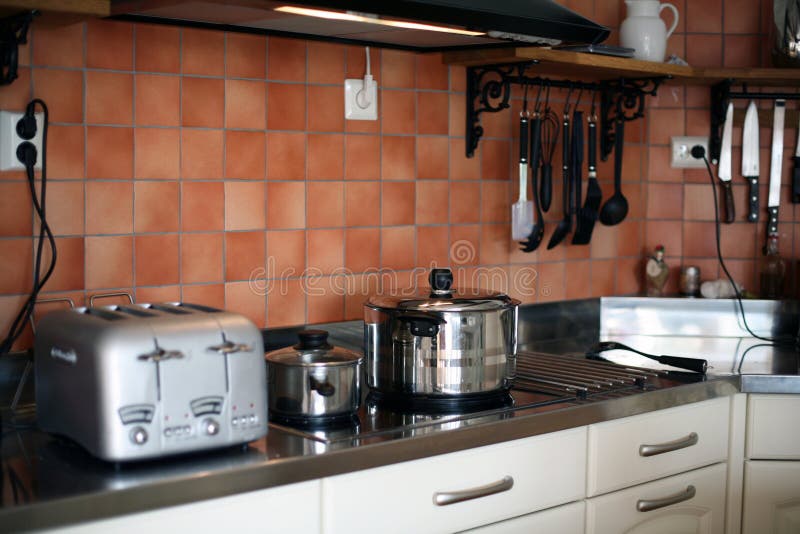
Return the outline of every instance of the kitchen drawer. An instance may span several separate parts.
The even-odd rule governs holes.
[[[724,530],[726,482],[726,464],[722,463],[589,499],[586,510],[586,534],[642,533],[653,534],[697,533],[708,534],[722,534]],[[671,501],[680,501],[673,504],[666,504]],[[654,509],[640,510],[648,506]]]
[[[778,460],[793,459],[800,459],[800,425],[796,424],[800,412],[800,395],[778,395],[752,394],[748,396],[747,435],[747,456],[752,459],[774,459]]]
[[[132,514],[45,531],[60,534],[134,534],[172,532],[176,533],[189,532],[234,532],[238,534],[260,534],[296,532],[311,533],[320,531],[320,515],[319,511],[320,481],[305,482],[245,493],[151,511]]]
[[[800,533],[800,462],[772,461],[746,461],[745,466],[744,501],[742,534],[758,534],[766,532],[778,534]]]
[[[588,441],[588,462],[587,495],[593,496],[725,460],[727,456],[729,428],[730,398],[724,397],[593,425],[589,426]],[[643,446],[654,446],[648,453]]]
[[[510,534],[535,533],[583,534],[585,518],[585,501],[579,501],[573,503],[537,512],[461,532],[465,534]]]
[[[585,490],[585,465],[586,427],[575,429],[437,456],[323,479],[323,532],[328,533],[377,532],[384,534],[395,532],[420,534],[426,532],[451,532],[480,526],[581,499]],[[479,497],[450,504],[438,505],[433,501],[437,495],[486,487],[498,490],[499,483],[513,479],[513,486],[508,489]]]

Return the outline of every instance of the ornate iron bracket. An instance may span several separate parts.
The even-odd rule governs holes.
[[[11,16],[0,19],[0,85],[9,85],[18,77],[18,53],[19,45],[27,43],[27,33],[34,16],[39,14],[36,10],[24,12]]]
[[[538,61],[522,63],[467,67],[466,106],[466,157],[472,157],[484,132],[480,123],[481,113],[497,113],[510,107],[511,84],[535,86],[544,83],[556,88],[569,88],[600,92],[601,156],[604,161],[614,148],[614,125],[617,120],[631,121],[643,117],[645,96],[655,95],[658,88],[664,77],[637,79],[624,79],[596,82],[587,82],[526,76],[527,69],[531,66],[536,65]]]
[[[663,81],[663,77],[641,79],[620,79],[601,82],[601,99],[600,142],[601,158],[605,161],[613,150],[615,138],[616,121],[632,121],[644,117],[645,96],[656,96],[658,88]]]

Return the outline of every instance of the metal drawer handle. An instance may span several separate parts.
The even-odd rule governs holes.
[[[252,347],[248,345],[240,343],[235,343],[230,341],[226,341],[219,345],[212,346],[208,347],[208,351],[216,352],[223,355],[232,354],[240,352],[248,352],[252,351]]]
[[[691,432],[687,437],[660,444],[650,445],[640,445],[639,450],[640,457],[648,457],[666,453],[696,445],[699,441],[699,437],[697,433]]]
[[[514,482],[513,477],[509,476],[505,476],[499,481],[482,486],[459,491],[437,492],[433,494],[433,501],[436,506],[445,506],[465,501],[479,498],[507,491],[513,488]]]
[[[663,498],[657,499],[641,499],[637,501],[637,510],[641,512],[648,512],[682,502],[692,499],[696,494],[696,490],[693,485],[689,485],[685,490]]]

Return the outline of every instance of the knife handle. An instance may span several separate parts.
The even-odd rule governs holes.
[[[759,190],[758,179],[755,177],[748,177],[747,179],[749,186],[748,199],[749,207],[749,211],[747,220],[750,222],[757,222],[759,219]]]
[[[724,200],[723,199],[724,209],[724,221],[727,225],[733,223],[735,219],[735,208],[731,184],[730,181],[724,181],[720,180],[720,184],[722,188]]]
[[[793,203],[800,203],[800,156],[793,156],[794,165],[793,169],[792,192],[791,199]]]
[[[777,228],[778,220],[778,206],[771,206],[767,208],[768,213],[767,232],[767,238],[774,237],[778,237],[778,232]]]

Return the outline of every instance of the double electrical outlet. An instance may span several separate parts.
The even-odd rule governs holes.
[[[708,137],[698,136],[677,136],[671,138],[671,168],[704,168],[705,164],[704,160],[695,158],[691,155],[692,148],[698,145],[703,146],[707,155],[709,152],[709,141]]]
[[[34,169],[41,170],[41,162],[44,156],[42,149],[42,133],[44,125],[44,114],[40,112],[35,113],[37,127],[35,136],[30,139],[25,139],[20,136],[17,130],[17,123],[24,117],[24,112],[0,111],[0,171],[19,170],[24,170],[25,166],[17,156],[17,150],[20,144],[26,141],[30,142],[35,146],[37,153],[37,157]]]

